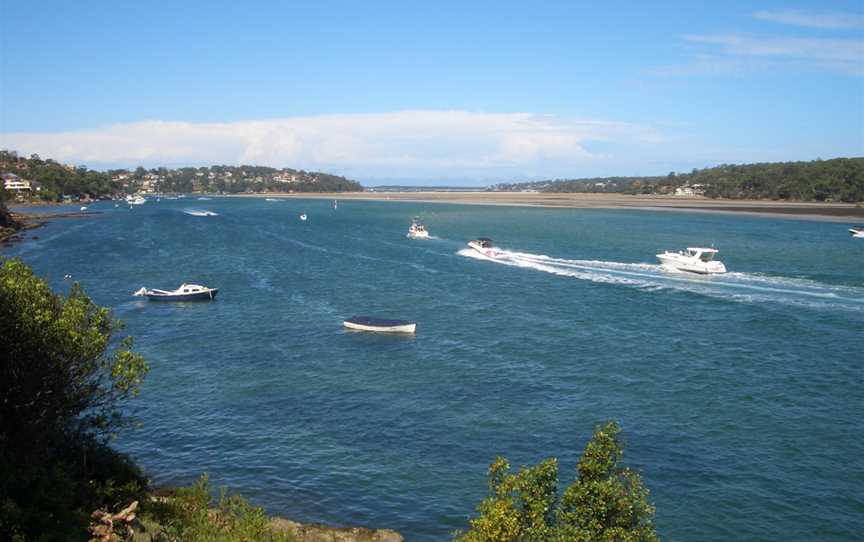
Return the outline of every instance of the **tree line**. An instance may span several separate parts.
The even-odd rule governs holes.
[[[671,172],[666,176],[610,177],[548,180],[525,183],[496,185],[495,189],[508,191],[533,190],[544,192],[596,192],[638,194],[673,194],[678,187],[695,187],[696,192],[711,198],[787,200],[794,201],[858,203],[864,201],[864,158],[837,158],[824,160],[734,165],[726,164],[704,169],[694,169],[688,173]]]

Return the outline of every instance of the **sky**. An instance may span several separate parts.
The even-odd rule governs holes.
[[[723,164],[823,159],[864,155],[864,1],[775,2],[457,1],[175,2],[23,1],[0,0],[0,148],[95,168],[243,164],[325,171],[344,175],[367,184],[485,185],[497,182],[621,175],[657,175]]]

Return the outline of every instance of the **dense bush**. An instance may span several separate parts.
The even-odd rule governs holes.
[[[112,319],[108,310],[94,304],[76,284],[67,296],[57,295],[23,263],[15,259],[3,261],[0,270],[0,411],[0,539],[43,540],[76,540],[87,524],[87,517],[94,508],[114,508],[141,496],[146,482],[135,464],[107,446],[107,439],[128,421],[119,410],[126,400],[136,394],[148,367],[141,356],[131,351],[131,338],[112,342],[120,323]]]
[[[506,460],[500,457],[489,467],[489,496],[478,505],[479,517],[472,519],[470,531],[457,536],[457,542],[654,542],[659,540],[652,522],[654,510],[648,499],[648,492],[638,474],[620,465],[623,449],[618,425],[611,421],[596,428],[578,463],[576,480],[558,497],[558,467],[555,458],[548,459],[533,467],[527,467],[514,474]]]

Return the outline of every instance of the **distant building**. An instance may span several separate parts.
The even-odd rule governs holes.
[[[18,193],[25,192],[30,192],[32,189],[30,181],[22,179],[17,175],[10,173],[3,173],[2,177],[4,189],[8,191]]]

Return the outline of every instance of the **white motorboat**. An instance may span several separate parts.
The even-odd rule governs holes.
[[[855,238],[864,238],[864,226],[858,226],[860,227],[855,227],[851,228],[848,230],[854,239]]]
[[[80,209],[80,211],[87,211],[88,209],[88,207],[86,206],[81,206]]]
[[[346,328],[354,330],[363,331],[394,333],[415,333],[416,329],[416,322],[405,320],[396,320],[386,319],[364,316],[355,316],[345,320],[343,324]]]
[[[688,247],[685,251],[672,252],[668,251],[656,255],[664,268],[676,271],[682,271],[700,274],[712,274],[725,273],[726,269],[724,263],[713,259],[719,251],[713,248]]]
[[[299,217],[301,221],[306,221],[308,217],[306,217],[308,216],[304,213],[299,216]]]
[[[134,293],[135,296],[144,296],[153,301],[196,301],[213,300],[218,292],[218,288],[209,288],[195,284],[184,284],[172,291],[168,291],[157,289],[148,289],[143,287]]]
[[[212,211],[207,210],[195,209],[186,209],[182,212],[189,215],[199,217],[207,217],[218,216],[218,214]]]
[[[137,196],[127,196],[126,201],[129,205],[142,205],[146,203],[147,201],[145,198],[139,195],[135,195]]]
[[[480,238],[473,240],[471,240],[466,244],[483,255],[492,258],[496,258],[499,254],[499,252],[495,250],[492,244],[492,240],[488,238]]]
[[[412,239],[425,239],[429,237],[429,234],[424,224],[420,221],[419,217],[415,217],[412,221],[406,236]]]

